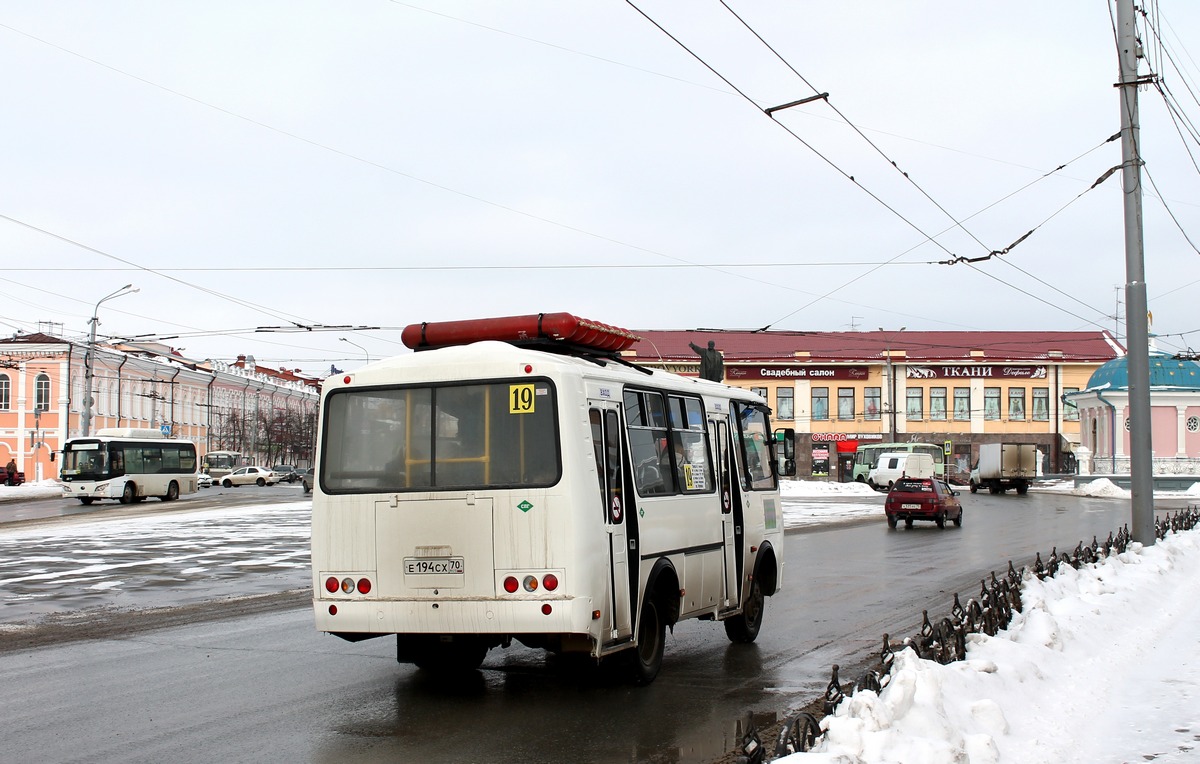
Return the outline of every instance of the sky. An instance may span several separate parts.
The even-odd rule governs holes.
[[[850,696],[824,724],[825,734],[814,751],[773,760],[795,764],[1097,764],[1152,760],[1161,764],[1196,760],[1200,747],[1200,663],[1180,658],[1194,653],[1200,622],[1200,530],[1170,535],[1149,548],[1134,542],[1127,551],[1077,571],[1065,566],[1054,579],[1025,578],[1022,591],[1023,611],[997,636],[970,636],[965,660],[944,666],[915,658],[911,651],[898,652],[893,674],[879,694],[867,690]],[[12,562],[0,581],[14,591],[25,582],[21,550],[40,549],[34,583],[61,582],[110,600],[140,595],[136,565],[126,550],[130,545],[167,550],[170,556],[148,561],[156,572],[168,564],[179,578],[199,582],[251,564],[258,575],[297,566],[299,558],[287,550],[302,539],[309,501],[253,508],[160,515],[61,526],[0,529],[0,547],[10,547]],[[786,527],[844,522],[873,516],[882,523],[882,496],[861,484],[782,480]],[[1129,493],[1102,478],[1074,489],[1069,481],[1045,481],[1034,489],[1127,499]],[[56,494],[54,480],[0,489],[0,514],[5,500]],[[182,536],[205,550],[199,556],[182,553],[175,541]],[[77,560],[58,550],[79,547]],[[75,601],[73,606],[96,606],[87,598]]]
[[[160,339],[194,360],[252,354],[259,363],[317,374],[404,352],[399,331],[409,323],[563,311],[631,329],[932,330],[1109,330],[1124,338],[1124,228],[1119,174],[1092,185],[1121,162],[1117,59],[1110,5],[1074,0],[1025,8],[952,2],[688,2],[669,0],[498,3],[479,0],[231,3],[0,0],[0,66],[9,73],[0,165],[0,335],[48,327],[82,340],[95,313],[100,337]],[[1162,74],[1162,89],[1140,89],[1146,282],[1158,347],[1177,352],[1200,345],[1200,326],[1188,297],[1200,280],[1200,212],[1196,128],[1200,111],[1200,6],[1185,0],[1158,0],[1140,26],[1147,56],[1140,72]],[[768,114],[764,110],[823,93],[829,97]],[[938,264],[1007,249],[1008,253],[975,263]],[[139,291],[106,299],[128,283]]]

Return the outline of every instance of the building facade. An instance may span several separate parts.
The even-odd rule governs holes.
[[[1086,388],[1090,377],[1100,366],[1124,354],[1124,350],[1107,332],[821,332],[641,331],[642,340],[622,355],[630,361],[687,375],[697,375],[699,360],[689,343],[704,347],[711,339],[724,355],[725,383],[757,391],[769,401],[776,424],[796,429],[799,474],[845,480],[859,444],[890,442],[923,442],[943,446],[951,472],[964,475],[975,461],[980,443],[1011,441],[1038,444],[1045,472],[1072,472],[1081,434],[1079,411],[1068,396]]]
[[[297,462],[312,456],[320,381],[285,370],[264,370],[242,356],[236,364],[189,361],[165,346],[154,344],[96,345],[91,356],[92,377],[89,434],[108,427],[151,428],[195,442],[201,455],[213,450],[237,450],[259,464],[286,457]],[[38,332],[0,340],[0,465],[12,458],[30,481],[57,477],[57,462],[50,455],[61,451],[66,439],[83,435],[86,403],[85,388],[90,345]]]

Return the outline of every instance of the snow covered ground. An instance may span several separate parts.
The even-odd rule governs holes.
[[[974,635],[969,639],[967,659],[945,666],[915,658],[910,650],[897,654],[893,676],[880,694],[864,690],[846,701],[824,723],[828,730],[816,750],[775,760],[795,764],[1091,764],[1152,761],[1161,764],[1200,761],[1200,662],[1195,659],[1200,636],[1200,530],[1174,534],[1149,548],[1134,543],[1127,552],[1077,571],[1066,567],[1053,579],[1027,578],[1022,595],[1025,609],[997,636]],[[883,496],[862,485],[807,481],[783,482],[785,524],[790,528],[882,517]],[[1102,478],[1076,489],[1071,482],[1040,482],[1033,490],[1126,500],[1130,494]],[[61,495],[55,481],[45,482],[12,488],[0,486],[0,501]],[[1189,491],[1155,495],[1200,500],[1200,486]]]

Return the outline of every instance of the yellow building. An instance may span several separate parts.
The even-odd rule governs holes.
[[[1091,374],[1101,365],[1124,354],[1124,348],[1104,331],[905,331],[843,332],[635,331],[643,338],[621,356],[635,363],[696,376],[700,359],[690,344],[705,348],[710,340],[724,356],[724,383],[757,391],[769,401],[776,424],[796,428],[799,474],[849,479],[854,450],[861,444],[888,442],[931,443],[944,447],[951,475],[968,470],[982,442],[1034,442],[1043,455],[1044,472],[1073,472],[1073,448],[1081,442],[1078,411],[1062,397],[1086,388]]]

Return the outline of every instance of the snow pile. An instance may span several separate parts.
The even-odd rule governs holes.
[[[891,680],[880,694],[863,690],[844,702],[822,725],[828,730],[814,752],[795,754],[776,761],[863,764],[894,762],[929,764],[1084,764],[1146,760],[1166,764],[1200,758],[1200,662],[1189,659],[1200,638],[1200,530],[1171,535],[1150,548],[1134,543],[1126,552],[1079,570],[1064,566],[1056,577],[1042,580],[1027,574],[1022,592],[1024,610],[996,637],[970,636],[966,660],[945,666],[917,658],[910,649],[897,654]]]
[[[27,482],[18,486],[6,486],[0,483],[0,502],[9,501],[49,498],[57,498],[62,496],[62,487],[60,482],[56,480],[43,480],[34,482]]]

